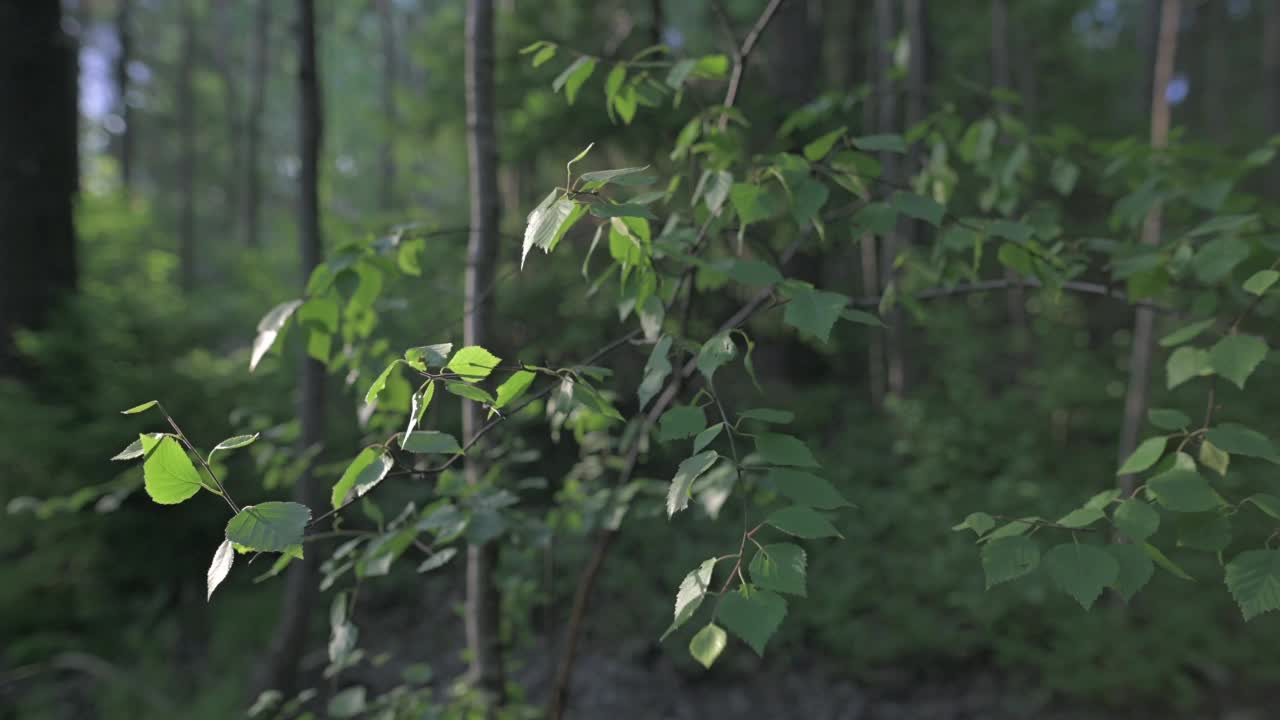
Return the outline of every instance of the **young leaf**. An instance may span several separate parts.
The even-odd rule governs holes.
[[[799,504],[819,509],[834,509],[853,506],[828,480],[809,473],[789,468],[771,468],[765,478],[781,494]]]
[[[1171,574],[1178,578],[1190,581],[1194,581],[1194,579],[1156,547],[1148,543],[1143,543],[1143,550],[1155,563]]]
[[[464,381],[473,383],[482,380],[490,375],[495,368],[501,363],[501,359],[497,357],[481,346],[468,346],[460,349],[453,355],[446,367],[455,373]]]
[[[1163,454],[1168,440],[1167,436],[1160,436],[1147,439],[1141,443],[1117,471],[1117,475],[1128,475],[1144,471],[1156,463]]]
[[[1243,288],[1248,292],[1255,295],[1260,296],[1266,293],[1280,278],[1280,272],[1269,269],[1256,272],[1245,281]]]
[[[441,343],[431,345],[415,347],[406,350],[404,354],[405,361],[412,367],[420,371],[435,367],[442,367],[446,364],[453,347],[452,343]]]
[[[953,531],[971,530],[979,537],[990,531],[995,525],[994,519],[988,514],[984,512],[975,512],[969,514],[962,522],[952,527]]]
[[[706,417],[701,407],[695,406],[676,406],[666,411],[659,419],[658,441],[662,442],[695,436],[706,428]]]
[[[121,414],[137,414],[145,411],[157,405],[159,401],[152,400],[135,406],[121,412]]]
[[[212,594],[228,575],[233,563],[235,553],[231,540],[224,540],[217,548],[207,572],[207,601],[211,599]]]
[[[804,550],[798,546],[790,543],[778,543],[762,546],[756,553],[749,566],[750,575],[754,584],[761,588],[806,597],[806,555]]]
[[[707,447],[723,431],[725,424],[722,422],[711,426],[701,432],[695,437],[693,445],[693,452],[697,454]]]
[[[668,358],[673,339],[669,336],[663,336],[655,345],[646,363],[642,382],[637,391],[640,403],[639,410],[643,411],[650,401],[659,391],[672,370],[672,366]]]
[[[583,184],[583,191],[593,191],[610,184],[615,184],[623,186],[630,186],[647,185],[653,183],[653,175],[643,174],[650,166],[641,166],[607,170],[584,173],[580,178]]]
[[[1152,425],[1163,430],[1174,431],[1183,429],[1190,425],[1192,419],[1185,413],[1175,409],[1152,408],[1148,410],[1148,418]]]
[[[774,511],[765,519],[766,523],[788,534],[805,539],[814,539],[828,537],[843,537],[827,517],[821,513],[809,507],[801,505],[794,505]]]
[[[725,627],[747,643],[758,655],[763,656],[765,646],[780,625],[786,614],[786,602],[784,598],[768,590],[756,589],[748,595],[740,591],[724,595],[717,610],[717,617]]]
[[[562,87],[565,91],[566,97],[570,105],[573,105],[580,89],[593,73],[596,67],[596,59],[585,56],[580,56],[553,81],[553,90],[559,92]]]
[[[493,405],[495,409],[504,407],[524,395],[536,377],[534,372],[522,370],[513,374],[498,387],[497,398]]]
[[[1070,595],[1087,611],[1105,588],[1115,583],[1119,577],[1119,564],[1111,554],[1096,546],[1074,543],[1065,543],[1053,547],[1044,555],[1044,564],[1050,577],[1059,588]]]
[[[534,208],[527,216],[522,248],[521,263],[522,269],[530,249],[537,247],[548,253],[560,227],[571,214],[575,206],[574,202],[560,197],[559,189],[550,192],[539,205]]]
[[[334,509],[341,507],[353,496],[357,497],[362,496],[379,484],[394,464],[393,458],[380,447],[370,447],[361,451],[349,465],[331,490],[331,504]]]
[[[705,668],[709,669],[724,649],[727,643],[727,636],[725,631],[714,623],[709,623],[692,637],[689,646],[690,655]]]
[[[721,366],[729,362],[736,356],[737,350],[729,333],[725,332],[713,336],[703,344],[697,357],[697,366],[699,371],[710,381],[714,373]]]
[[[402,437],[401,446],[405,451],[421,454],[462,454],[463,450],[456,439],[452,435],[436,431],[416,431]]]
[[[446,547],[436,552],[425,559],[417,568],[416,573],[426,573],[444,566],[457,554],[458,550],[456,547]]]
[[[1257,337],[1246,335],[1230,335],[1217,342],[1209,353],[1210,366],[1219,375],[1227,379],[1242,390],[1249,377],[1265,357],[1268,351],[1266,343]]]
[[[450,381],[445,383],[445,389],[450,393],[469,400],[486,405],[492,406],[496,400],[489,392],[482,388],[462,381]]]
[[[755,447],[763,462],[767,464],[774,465],[817,468],[821,467],[805,443],[798,438],[790,435],[774,433],[761,433],[755,436]]]
[[[311,511],[305,506],[297,503],[272,501],[245,507],[229,521],[226,527],[226,539],[254,551],[271,552],[281,552],[301,543],[304,530],[311,517]]]
[[[660,642],[688,621],[701,605],[709,589],[716,558],[709,558],[703,562],[695,569],[687,574],[679,586],[675,602],[673,620],[669,627],[660,638]]]
[[[1029,538],[1022,535],[996,538],[982,546],[981,558],[988,589],[1002,583],[1016,579],[1029,573],[1037,567],[1040,561],[1039,547]]]
[[[825,158],[834,146],[844,135],[847,128],[842,126],[842,127],[825,134],[804,146],[803,151],[805,158],[812,162],[818,162]]]
[[[372,404],[385,387],[388,379],[395,368],[406,361],[398,358],[387,365],[385,369],[377,376],[371,384],[366,394],[365,399],[365,404]]]
[[[146,459],[143,465],[145,490],[155,503],[162,504],[178,504],[195,495],[203,485],[199,474],[186,451],[179,442],[170,436],[144,434],[139,437]]]
[[[1116,580],[1110,585],[1122,595],[1127,602],[1132,600],[1133,596],[1147,584],[1155,571],[1151,557],[1139,546],[1132,544],[1109,544],[1106,549],[1116,561],[1118,569]]]
[[[1195,377],[1212,373],[1209,352],[1200,348],[1190,347],[1180,347],[1171,354],[1166,363],[1167,388],[1172,389]]]
[[[262,358],[273,345],[285,323],[297,308],[303,303],[303,299],[296,299],[279,304],[271,309],[261,320],[257,327],[257,334],[253,343],[249,367],[250,372],[254,371]]]
[[[1159,344],[1163,347],[1174,347],[1193,340],[1206,330],[1212,327],[1216,321],[1213,317],[1205,320],[1194,322],[1160,339]]]
[[[800,285],[789,284],[785,289],[790,301],[784,308],[784,322],[805,334],[812,336],[824,343],[829,342],[830,332],[850,301],[850,298],[842,294],[818,290]]]
[[[1210,441],[1206,439],[1201,442],[1198,454],[1198,457],[1201,464],[1215,471],[1221,476],[1225,476],[1229,467],[1230,455],[1219,448]]]
[[[435,390],[435,380],[430,380],[412,395],[412,399],[408,425],[401,435],[402,438],[413,432],[420,422],[426,410],[429,406],[434,396]]]
[[[861,150],[869,152],[890,152],[902,154],[906,152],[906,145],[901,135],[891,134],[865,136],[853,139],[853,144]]]
[[[217,444],[210,453],[211,456],[213,451],[223,451],[241,448],[250,445],[258,439],[260,433],[255,433],[251,435],[239,435],[228,438]]]
[[[1099,508],[1083,507],[1072,511],[1058,520],[1056,524],[1069,528],[1081,528],[1086,527],[1104,518],[1104,514]]]
[[[1132,540],[1136,542],[1141,542],[1154,535],[1160,524],[1160,514],[1147,503],[1134,499],[1130,499],[1121,503],[1113,513],[1113,524],[1123,533]]]
[[[1163,506],[1176,512],[1200,512],[1210,510],[1222,505],[1223,501],[1198,472],[1193,470],[1173,469],[1149,479],[1147,486]]]
[[[1280,550],[1263,549],[1241,552],[1226,567],[1225,579],[1227,587],[1239,606],[1246,621],[1265,612],[1280,609]]]
[[[667,503],[667,508],[669,517],[687,507],[693,482],[712,466],[719,456],[714,450],[708,450],[685,459],[679,466],[669,488]]]

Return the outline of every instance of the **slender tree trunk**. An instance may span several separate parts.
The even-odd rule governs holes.
[[[900,28],[895,14],[900,3],[894,0],[876,0],[877,54],[876,95],[878,111],[878,132],[883,133],[899,132],[896,88],[892,77],[893,61],[892,44]],[[887,388],[892,395],[902,396],[906,386],[904,339],[904,318],[900,307],[896,306],[888,313],[886,338]],[[897,271],[895,262],[900,250],[900,236],[898,228],[885,235],[880,261],[881,282],[886,291],[892,285],[896,286]],[[888,188],[895,187],[901,183],[897,157],[892,153],[881,153],[882,176]]]
[[[878,28],[873,32],[863,29],[863,34],[867,39],[865,59],[865,78],[872,93],[863,106],[863,116],[864,132],[870,134],[878,131],[878,115],[880,100],[875,93],[879,83],[880,52],[879,48],[880,38]],[[882,408],[887,388],[884,333],[868,333],[868,382],[873,407]],[[867,297],[878,297],[881,292],[877,236],[868,232],[861,239],[860,250],[862,290]],[[855,22],[862,23],[872,18],[870,13],[863,12],[861,17],[856,17]]]
[[[396,98],[398,83],[398,58],[394,19],[394,10],[390,0],[379,0],[377,4],[380,21],[383,57],[382,97],[383,119],[386,127],[380,152],[380,178],[379,203],[382,210],[389,211],[396,207],[396,183],[397,169],[395,157],[395,139],[398,134],[399,121]]]
[[[178,227],[180,285],[183,290],[189,292],[195,287],[197,270],[196,251],[197,232],[195,198],[196,137],[193,83],[194,66],[196,59],[196,22],[191,3],[181,3],[182,45],[177,78],[176,98],[178,103],[176,108],[180,150],[178,165],[179,216]]]
[[[1263,87],[1265,132],[1270,135],[1280,133],[1280,0],[1270,0],[1265,3],[1262,56],[1264,89]],[[1266,178],[1268,194],[1272,197],[1280,195],[1280,168],[1272,167]]]
[[[991,51],[992,87],[1008,90],[1012,89],[1012,82],[1008,0],[991,0]],[[1019,371],[1024,370],[1027,362],[1024,352],[1029,343],[1029,327],[1025,308],[1026,302],[1025,292],[1018,281],[1018,274],[1008,266],[1004,270],[1004,276],[1011,283],[1006,295],[1008,321],[1013,334],[1014,357]],[[999,112],[1007,113],[1011,110],[1006,103],[1000,102],[996,105]]]
[[[114,140],[122,187],[126,195],[130,194],[133,180],[133,146],[134,138],[130,104],[128,98],[130,86],[128,68],[132,58],[132,39],[131,14],[132,0],[118,0],[118,5],[115,26],[118,44],[118,51],[114,65],[114,79],[116,88],[118,105],[117,110],[123,128]]]
[[[298,217],[302,278],[304,286],[312,271],[322,260],[322,240],[319,207],[319,163],[323,133],[323,108],[317,60],[314,0],[298,0],[298,122],[301,160]],[[289,570],[281,608],[259,689],[276,688],[290,696],[297,687],[299,662],[304,650],[316,593],[319,559],[313,547],[303,560],[295,560]],[[324,437],[324,365],[307,355],[302,362],[300,404],[301,431],[300,451],[322,445]],[[296,501],[316,509],[322,502],[323,497],[309,466],[297,480],[293,496]]]
[[[1148,406],[1149,379],[1154,347],[1154,321],[1152,309],[1143,305],[1136,310],[1134,337],[1130,360],[1130,377],[1126,396],[1119,450],[1120,462],[1124,461],[1136,448],[1138,435]],[[1181,7],[1181,0],[1162,0],[1156,60],[1154,66],[1151,113],[1151,147],[1157,151],[1167,148],[1171,111],[1165,91],[1172,76],[1177,46],[1177,38]],[[1160,241],[1163,207],[1157,203],[1149,210],[1142,227],[1141,242],[1147,245],[1158,245]],[[1123,476],[1120,480],[1121,491],[1127,496],[1133,493],[1136,483],[1135,476]]]
[[[663,34],[665,26],[664,0],[650,0],[651,15],[650,34],[651,45],[658,45],[663,43]]]
[[[55,306],[76,289],[77,271],[73,205],[78,185],[78,156],[77,68],[75,42],[62,31],[60,3],[0,0],[0,108],[8,109],[0,113],[0,376],[28,374],[13,345],[13,333],[20,328],[40,329],[45,327]]]
[[[231,14],[232,10],[226,2],[218,2],[216,14],[218,41],[213,54],[215,66],[223,92],[226,145],[229,156],[229,167],[225,177],[224,191],[226,206],[225,218],[232,233],[240,216],[240,206],[243,189],[241,182],[243,175],[243,146],[240,140],[240,124],[241,120],[240,95],[236,84],[234,71],[235,59],[231,51],[235,44],[235,29]]]
[[[269,73],[270,33],[272,18],[271,11],[273,0],[258,0],[254,23],[254,43],[251,93],[245,121],[244,189],[242,226],[247,247],[258,247],[260,243],[261,173],[262,124],[265,111]]]
[[[465,277],[465,306],[470,309],[464,323],[464,344],[481,346],[489,341],[489,324],[500,209],[498,184],[494,94],[494,0],[468,0],[466,14],[466,42],[465,65],[467,142],[470,173],[470,226]],[[504,698],[504,672],[499,630],[500,597],[494,578],[497,561],[497,546],[491,542],[468,546],[466,582],[466,632],[470,656],[471,681],[499,706]],[[467,454],[463,470],[468,484],[480,484],[484,477],[483,448],[476,444]],[[464,442],[471,442],[483,421],[479,404],[464,400],[462,417]]]

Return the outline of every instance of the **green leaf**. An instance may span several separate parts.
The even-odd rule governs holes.
[[[979,537],[985,534],[995,527],[995,520],[988,513],[982,512],[975,512],[969,514],[962,522],[952,527],[953,531],[971,530]]]
[[[805,334],[812,336],[824,343],[829,342],[831,330],[851,299],[842,294],[818,290],[798,284],[788,284],[784,290],[790,299],[784,310],[784,322]]]
[[[728,332],[723,332],[713,336],[702,345],[697,356],[697,366],[700,372],[710,381],[718,368],[731,361],[736,357],[737,351],[731,336]]]
[[[1072,511],[1058,520],[1056,524],[1070,528],[1084,528],[1104,518],[1104,514],[1099,508],[1083,507]]]
[[[207,600],[211,599],[212,594],[228,575],[232,566],[235,554],[232,542],[225,539],[217,548],[207,572]]]
[[[773,265],[759,260],[750,260],[732,259],[727,265],[727,274],[736,281],[744,285],[755,287],[767,287],[782,282],[783,276]]]
[[[1207,512],[1181,514],[1175,517],[1175,523],[1179,546],[1209,552],[1218,552],[1226,548],[1232,537],[1230,520],[1220,512]]]
[[[1205,320],[1194,322],[1160,339],[1159,344],[1163,347],[1174,347],[1190,341],[1194,339],[1214,325],[1216,321],[1213,317]]]
[[[529,371],[521,370],[508,377],[497,389],[497,398],[493,405],[495,409],[504,407],[523,396],[527,391],[536,377],[536,373]]]
[[[494,397],[486,390],[477,386],[471,385],[466,382],[454,381],[450,381],[445,383],[445,389],[449,392],[463,398],[479,403],[492,406],[496,401]]]
[[[695,437],[692,450],[695,454],[700,452],[713,442],[724,429],[725,425],[722,421],[713,425],[702,431]]]
[[[1274,463],[1280,463],[1280,456],[1271,440],[1263,434],[1245,426],[1229,423],[1224,423],[1209,430],[1206,436],[1208,441],[1225,452],[1268,460]]]
[[[1247,279],[1243,285],[1244,290],[1254,295],[1261,296],[1267,292],[1280,278],[1280,272],[1274,270],[1269,269],[1256,272]]]
[[[393,458],[380,447],[371,447],[363,449],[348,466],[333,487],[331,493],[331,506],[336,509],[342,506],[352,498],[362,496],[379,484],[394,464]]]
[[[1060,195],[1067,196],[1072,192],[1079,175],[1079,167],[1063,158],[1059,157],[1054,160],[1051,170],[1050,177],[1051,184]]]
[[[1180,347],[1171,354],[1166,364],[1167,388],[1172,389],[1195,377],[1212,373],[1208,351],[1193,347]]]
[[[639,402],[639,410],[643,411],[650,401],[660,390],[663,384],[672,371],[672,366],[668,358],[669,351],[672,345],[672,337],[664,336],[657,341],[646,362],[642,381],[637,391]]]
[[[395,359],[377,376],[370,386],[366,394],[365,399],[365,404],[372,404],[385,387],[390,375],[396,367],[405,361],[401,359]]]
[[[669,488],[667,506],[669,518],[687,507],[693,482],[710,468],[720,456],[714,450],[708,450],[685,459],[680,464]]]
[[[592,76],[597,64],[595,59],[585,56],[580,56],[559,75],[555,79],[552,86],[554,91],[558,92],[563,88],[570,105],[574,104],[577,95],[581,87]]]
[[[521,263],[522,269],[530,249],[537,247],[548,253],[561,225],[572,213],[575,203],[561,197],[558,189],[550,192],[539,205],[534,208],[527,216],[522,248]]]
[[[689,649],[691,656],[705,668],[709,669],[724,649],[727,643],[727,636],[725,631],[713,623],[709,623],[691,638]]]
[[[328,297],[313,297],[305,302],[296,312],[299,324],[308,327],[317,327],[332,335],[338,331],[339,319],[339,306],[336,300]]]
[[[157,405],[159,401],[152,400],[135,406],[121,412],[121,414],[137,414],[145,411]]]
[[[660,638],[660,642],[691,619],[704,600],[706,595],[710,588],[713,570],[717,560],[713,557],[704,561],[695,569],[687,574],[678,588],[674,609],[673,622]]]
[[[632,203],[595,203],[590,206],[590,211],[593,216],[604,218],[623,217],[639,217],[649,219],[657,219],[647,205]]]
[[[1260,510],[1274,519],[1280,520],[1280,497],[1271,494],[1263,493],[1259,493],[1246,498],[1243,502],[1251,503]]]
[[[113,461],[121,461],[135,459],[144,455],[144,449],[140,439],[132,442],[122,450],[109,459]]]
[[[424,573],[432,571],[442,567],[450,561],[457,554],[458,550],[456,547],[446,547],[436,552],[425,559],[416,569],[416,573]]]
[[[300,298],[279,304],[271,309],[260,321],[257,327],[257,333],[252,347],[249,367],[250,373],[254,371],[262,358],[275,342],[282,328],[294,311],[304,302]]]
[[[402,438],[401,447],[408,452],[423,454],[462,454],[463,450],[456,439],[450,434],[436,431],[415,431]]]
[[[766,423],[777,424],[788,424],[795,420],[795,414],[789,411],[767,408],[756,408],[746,410],[739,413],[739,418],[746,419],[755,420]]]
[[[774,511],[766,518],[765,522],[781,531],[794,536],[806,539],[813,539],[829,537],[843,537],[827,517],[823,514],[809,507],[802,505],[794,505]]]
[[[842,127],[825,134],[804,146],[803,151],[805,158],[812,162],[817,162],[825,158],[834,146],[846,132],[847,128],[842,126]]]
[[[223,451],[241,448],[249,445],[256,441],[259,437],[260,433],[255,433],[251,435],[239,435],[228,438],[222,441],[215,446],[210,454],[214,451]]]
[[[1193,582],[1194,579],[1156,547],[1148,543],[1143,543],[1143,550],[1155,563],[1176,577]]]
[[[481,346],[468,346],[460,349],[454,354],[446,367],[455,373],[464,381],[473,383],[485,379],[501,363],[501,359],[497,357]]]
[[[1225,476],[1229,467],[1230,455],[1219,448],[1207,439],[1201,442],[1198,454],[1199,462],[1203,465],[1215,471],[1221,476]]]
[[[733,176],[730,172],[721,170],[709,173],[705,185],[702,198],[707,208],[713,215],[718,214],[729,196],[733,183]]]
[[[1096,546],[1073,543],[1065,543],[1053,547],[1044,555],[1044,564],[1050,577],[1059,588],[1070,595],[1087,611],[1105,588],[1117,582],[1120,568],[1116,559],[1106,551]]]
[[[794,436],[775,433],[761,433],[755,436],[755,447],[763,462],[772,465],[794,466],[799,467],[821,467],[804,442]]]
[[[756,553],[749,566],[752,582],[759,587],[773,591],[806,597],[806,552],[799,546],[789,543],[763,545]]]
[[[1280,609],[1280,550],[1265,549],[1242,552],[1226,565],[1225,581],[1229,590],[1239,606],[1246,621],[1265,612]]]
[[[1147,503],[1134,499],[1129,499],[1121,503],[1113,513],[1113,524],[1123,533],[1132,540],[1136,542],[1141,542],[1154,535],[1160,525],[1160,514]]]
[[[897,191],[890,198],[890,204],[903,215],[924,221],[935,227],[940,227],[945,213],[944,208],[932,199],[914,193],[902,191]]]
[[[591,191],[601,188],[609,184],[614,184],[622,186],[630,186],[647,185],[653,183],[653,176],[644,174],[650,166],[641,166],[607,170],[584,173],[580,178],[584,190]]]
[[[327,706],[328,715],[335,718],[353,718],[364,712],[367,706],[367,689],[362,686],[354,686],[345,689],[332,696],[329,700]]]
[[[1204,244],[1195,255],[1191,263],[1197,278],[1203,283],[1212,284],[1224,278],[1232,272],[1236,266],[1248,259],[1250,252],[1249,244],[1240,238],[1228,235],[1216,238]]]
[[[245,507],[229,521],[226,527],[226,539],[255,551],[268,552],[282,552],[302,542],[304,529],[311,518],[311,510],[298,503],[273,501]]]
[[[860,137],[852,140],[855,147],[868,152],[890,152],[906,154],[906,145],[901,136],[894,134],[880,134]]]
[[[1245,335],[1231,335],[1220,340],[1209,352],[1210,365],[1217,374],[1227,379],[1243,390],[1246,381],[1267,354],[1268,348],[1265,342],[1257,337]]]
[[[874,327],[886,327],[883,321],[879,318],[872,314],[862,310],[851,308],[847,308],[840,313],[842,318],[851,322]]]
[[[1154,566],[1151,557],[1141,548],[1132,544],[1110,544],[1105,549],[1116,561],[1118,568],[1116,580],[1109,585],[1119,592],[1128,603],[1148,582],[1154,573]]]
[[[435,367],[444,367],[453,348],[452,342],[436,344],[411,348],[405,351],[404,358],[409,365],[419,370],[424,370]]]
[[[535,68],[539,67],[553,58],[557,51],[557,46],[549,44],[544,46],[535,54],[531,64]]]
[[[995,539],[985,544],[981,552],[981,558],[986,580],[987,589],[1023,576],[1031,572],[1040,564],[1040,549],[1030,538],[1020,535]]]
[[[1096,493],[1082,506],[1085,508],[1104,510],[1111,504],[1119,499],[1121,492],[1118,488],[1113,488]]]
[[[1117,471],[1117,475],[1128,475],[1144,471],[1154,465],[1163,454],[1168,440],[1167,436],[1160,436],[1147,439],[1141,443]]]
[[[896,210],[885,203],[873,202],[862,207],[851,219],[853,224],[874,235],[885,236],[895,231],[898,215]]]
[[[1191,422],[1191,418],[1184,412],[1174,409],[1153,408],[1148,410],[1148,418],[1152,425],[1160,429],[1172,431],[1186,428]]]
[[[178,504],[195,495],[203,486],[200,476],[183,446],[171,436],[163,435],[158,437],[148,434],[144,434],[139,437],[146,458],[143,466],[145,490],[153,501],[159,504]]]
[[[658,441],[662,442],[695,436],[706,428],[706,415],[700,406],[676,406],[666,411],[659,419]]]
[[[717,617],[728,630],[746,642],[758,655],[762,656],[767,643],[779,627],[786,614],[786,602],[784,598],[769,590],[752,590],[749,595],[740,592],[732,592],[723,596],[717,611]]]
[[[766,476],[769,483],[781,494],[799,504],[821,509],[834,509],[853,506],[830,482],[825,479],[809,473],[789,468],[771,468]]]
[[[1200,512],[1213,509],[1224,503],[1199,473],[1193,470],[1174,469],[1151,478],[1146,485],[1161,504],[1168,509],[1177,512]]]
[[[772,195],[767,188],[761,185],[749,183],[734,183],[730,190],[730,199],[740,219],[742,225],[746,225],[771,218],[778,213],[777,201]]]
[[[431,380],[414,393],[411,399],[411,406],[408,424],[401,437],[412,433],[419,424],[425,412],[433,399],[435,391],[435,381]]]

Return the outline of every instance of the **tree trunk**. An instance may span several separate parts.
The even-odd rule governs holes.
[[[0,375],[23,375],[28,370],[18,357],[12,338],[18,328],[42,329],[58,302],[76,290],[77,270],[73,204],[78,185],[78,129],[76,59],[75,42],[62,31],[59,3],[0,0],[0,107],[8,109],[0,114]]]
[[[1150,372],[1154,347],[1154,324],[1153,311],[1148,307],[1142,306],[1137,309],[1130,362],[1130,378],[1126,396],[1119,450],[1121,463],[1136,449],[1138,435],[1147,410]],[[1180,0],[1163,0],[1161,11],[1156,59],[1154,66],[1151,107],[1151,146],[1156,152],[1167,147],[1170,123],[1170,108],[1165,92],[1173,73],[1181,6]],[[1147,212],[1142,229],[1141,242],[1147,245],[1159,245],[1162,223],[1162,205],[1157,203]],[[1131,495],[1136,487],[1136,478],[1132,475],[1120,477],[1120,487],[1125,496]]]
[[[872,93],[863,106],[863,118],[864,132],[868,134],[878,131],[879,98],[875,93],[878,86],[880,60],[878,27],[873,33],[864,29],[863,34],[867,38],[865,60],[865,79]],[[868,333],[868,383],[873,407],[882,408],[887,388],[884,333]],[[881,293],[877,238],[874,234],[868,233],[861,238],[860,249],[862,292],[866,297],[878,297]],[[855,22],[860,23],[872,18],[865,11],[860,18],[855,16]]]
[[[230,232],[235,232],[234,224],[240,216],[240,206],[243,189],[241,181],[243,177],[243,147],[240,141],[240,125],[241,119],[240,98],[235,79],[235,59],[231,53],[235,43],[235,31],[231,9],[225,1],[216,4],[218,42],[213,54],[216,70],[223,92],[226,145],[229,158],[229,167],[225,177],[224,192],[226,207],[225,218]]]
[[[468,0],[466,14],[466,42],[465,65],[467,143],[469,167],[470,225],[465,276],[465,307],[470,309],[464,323],[464,345],[482,345],[489,342],[490,292],[493,281],[499,213],[494,94],[494,0]],[[497,547],[493,542],[468,546],[466,582],[466,631],[470,660],[471,681],[498,706],[504,699],[504,673],[499,631],[500,599],[494,576],[497,562]],[[464,399],[462,418],[464,443],[471,443],[483,421],[480,405]],[[483,447],[476,445],[465,455],[464,472],[467,484],[477,485],[484,479]]]
[[[877,35],[876,93],[878,113],[878,133],[894,133],[899,131],[896,90],[892,76],[893,64],[893,51],[892,44],[898,33],[898,24],[895,11],[900,4],[894,0],[876,0],[875,7]],[[887,389],[890,394],[900,396],[904,393],[906,384],[904,341],[904,318],[900,308],[896,306],[888,313],[886,337]],[[885,236],[880,261],[881,283],[885,290],[895,283],[897,273],[895,262],[900,250],[899,230],[894,229]],[[886,152],[881,154],[882,176],[889,190],[901,184],[896,155]]]
[[[651,13],[650,34],[651,45],[659,45],[663,43],[663,36],[665,25],[665,17],[663,0],[650,0]]]
[[[298,0],[298,84],[299,96],[298,123],[300,143],[299,210],[298,222],[303,286],[322,258],[322,241],[318,200],[319,162],[323,132],[323,108],[317,63],[314,0]],[[290,696],[297,687],[299,661],[304,649],[316,593],[319,559],[313,547],[303,560],[295,560],[290,567],[281,608],[259,689],[276,688]],[[320,445],[324,437],[324,366],[309,356],[302,360],[300,406],[301,429],[300,452]],[[296,481],[294,500],[313,508],[319,507],[323,500],[309,466]]]
[[[1209,2],[1200,7],[1205,32],[1202,106],[1207,137],[1210,141],[1229,144],[1227,111],[1230,105],[1227,89],[1228,76],[1227,47],[1229,32],[1226,2]],[[1275,5],[1274,0],[1268,4]]]
[[[395,158],[395,139],[398,134],[398,116],[396,98],[398,79],[398,59],[394,20],[394,9],[390,0],[379,0],[377,6],[380,20],[383,57],[382,95],[383,119],[386,129],[383,135],[383,143],[380,149],[380,173],[379,206],[384,211],[390,211],[397,206],[395,194],[397,169]]]
[[[176,108],[180,150],[178,165],[179,216],[178,229],[180,287],[188,292],[194,288],[196,280],[196,235],[195,180],[196,149],[193,75],[196,58],[196,22],[191,3],[181,3],[182,44],[177,77]]]
[[[1154,72],[1156,60],[1157,36],[1159,30],[1161,11],[1161,0],[1143,0],[1140,16],[1137,23],[1137,45],[1140,56],[1139,60],[1142,68],[1141,85],[1137,94],[1138,104],[1138,117],[1149,118],[1152,111],[1151,101],[1153,97]]]
[[[266,93],[269,76],[270,31],[272,19],[272,0],[258,0],[254,24],[254,44],[251,94],[245,121],[244,189],[242,206],[243,217],[242,224],[245,243],[249,248],[260,246],[261,168],[262,121],[265,113]]]
[[[991,80],[993,88],[1012,90],[1012,82],[1008,0],[991,0]],[[1029,345],[1029,330],[1026,312],[1026,298],[1017,273],[1006,266],[1003,274],[1010,284],[1006,296],[1008,323],[1013,332],[1013,352],[1018,372],[1024,370],[1027,363],[1025,351]],[[998,102],[997,109],[1004,114],[1011,110],[1006,103]]]
[[[1271,0],[1265,4],[1262,57],[1264,90],[1264,130],[1268,135],[1280,133],[1280,1]],[[1266,179],[1268,195],[1274,197],[1280,194],[1280,169],[1273,166],[1268,173]]]
[[[115,140],[115,147],[122,189],[126,195],[130,195],[133,179],[133,125],[128,97],[130,85],[127,67],[132,60],[131,0],[118,0],[118,5],[115,25],[118,47],[114,65],[114,80],[116,87],[118,105],[117,109],[121,124],[121,129]]]

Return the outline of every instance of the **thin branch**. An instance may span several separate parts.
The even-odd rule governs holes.
[[[771,0],[759,17],[736,53],[735,60],[727,91],[723,103],[723,108],[727,110],[733,107],[736,101],[747,62],[761,35],[785,0]],[[721,116],[719,127],[723,131],[727,126],[728,114]]]
[[[156,406],[164,416],[166,420],[174,430],[178,438],[189,451],[194,454],[213,482],[219,493],[231,508],[234,514],[238,514],[240,510],[230,495],[226,490],[204,458],[195,448],[173,418],[158,400]]]
[[[1018,277],[984,281],[957,285],[953,287],[938,287],[905,294],[916,300],[925,300],[1022,287],[1044,288],[1043,284],[1038,280]],[[1123,292],[1102,284],[1076,281],[1068,281],[1057,287],[1074,293],[1107,297],[1128,303],[1130,302]],[[851,304],[856,307],[878,307],[882,300],[882,296],[855,298]],[[1162,312],[1177,312],[1174,308],[1161,304],[1144,300],[1132,304],[1145,307]]]

